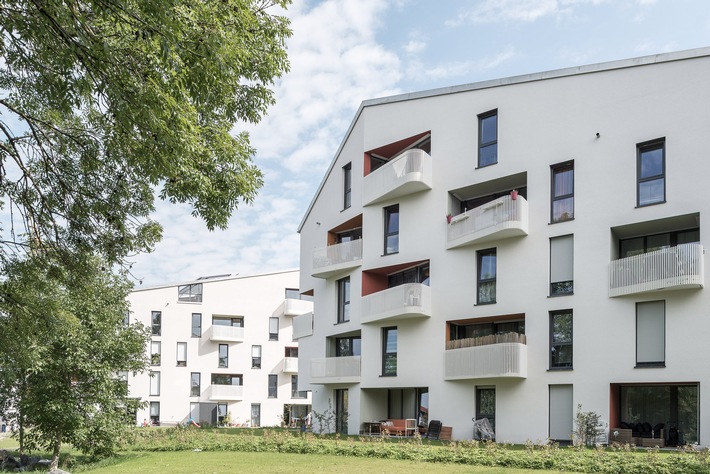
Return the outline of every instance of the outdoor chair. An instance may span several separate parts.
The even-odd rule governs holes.
[[[429,439],[437,439],[438,441],[440,435],[442,426],[442,422],[438,420],[430,420],[426,434],[422,437]]]

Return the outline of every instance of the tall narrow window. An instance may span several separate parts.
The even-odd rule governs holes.
[[[397,376],[397,327],[388,327],[383,329],[382,370],[382,376]]]
[[[160,372],[156,371],[152,371],[149,373],[150,383],[150,389],[149,396],[160,396]]]
[[[255,368],[260,369],[261,367],[261,353],[262,347],[259,345],[253,345],[252,348],[252,368]]]
[[[269,340],[272,341],[278,341],[279,331],[279,318],[277,317],[270,317],[269,320]]]
[[[187,342],[177,342],[177,367],[187,367]]]
[[[154,427],[160,425],[160,402],[150,402],[150,406],[149,411],[150,415],[151,423]]]
[[[496,280],[497,278],[496,249],[488,249],[477,252],[478,260],[478,289],[477,304],[490,304],[496,302]]]
[[[151,311],[151,325],[152,335],[157,336],[161,335],[161,311]]]
[[[351,163],[349,163],[343,167],[343,209],[348,209],[351,205],[351,199],[352,177],[352,170]]]
[[[161,362],[161,341],[151,341],[151,355],[150,353],[151,361],[151,365],[156,366],[160,366]]]
[[[128,327],[130,324],[130,311],[126,310],[124,314],[123,325],[123,326]]]
[[[294,398],[307,398],[308,392],[306,391],[299,391],[298,388],[298,375],[292,375],[291,378],[291,397]]]
[[[268,374],[268,398],[278,398],[278,374]]]
[[[551,167],[552,175],[551,206],[551,223],[560,222],[574,218],[574,163],[571,161]]]
[[[340,323],[348,322],[350,319],[350,278],[346,277],[338,281],[338,305],[337,322]]]
[[[220,426],[224,425],[228,412],[228,404],[226,403],[217,403],[217,421]]]
[[[201,313],[192,313],[191,324],[191,336],[197,338],[201,337]]]
[[[665,367],[665,301],[652,301],[650,302],[637,303],[636,308],[636,367]]]
[[[573,317],[572,310],[566,310],[562,311],[555,311],[550,313],[550,369],[562,369],[572,368],[573,356]]]
[[[397,253],[399,250],[399,205],[393,205],[384,209],[385,230],[384,235],[384,254],[387,255]]]
[[[259,404],[251,404],[251,427],[260,427],[260,415],[261,411],[260,409],[261,405]]]
[[[637,179],[638,183],[637,192],[637,198],[638,206],[643,206],[658,203],[665,202],[665,139],[661,139],[637,145]]]
[[[574,289],[573,283],[574,257],[574,246],[573,235],[567,235],[565,236],[550,238],[550,296],[556,296],[572,294]]]
[[[191,375],[190,396],[200,396],[201,388],[201,374],[198,372],[192,372]]]
[[[497,109],[483,114],[479,115],[479,146],[478,167],[483,167],[497,163],[497,113]]]
[[[228,344],[219,344],[218,349],[218,368],[228,368],[228,359],[229,361],[228,352]]]

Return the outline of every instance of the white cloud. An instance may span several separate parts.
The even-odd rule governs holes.
[[[409,63],[408,68],[410,77],[424,76],[425,80],[440,81],[444,79],[461,78],[469,78],[479,71],[494,69],[502,64],[511,60],[518,56],[519,54],[514,47],[510,46],[504,50],[493,56],[484,57],[478,60],[464,61],[455,61],[443,63],[429,67],[424,64],[420,61],[413,61]]]
[[[575,5],[588,4],[596,5],[607,2],[605,0],[486,0],[482,2],[477,2],[474,7],[460,12],[454,19],[449,20],[445,23],[450,26],[457,26],[469,23],[478,24],[482,23],[515,22],[530,23],[547,16],[558,16],[570,14]]]

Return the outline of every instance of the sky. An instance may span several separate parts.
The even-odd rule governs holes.
[[[621,59],[710,46],[710,0],[294,0],[284,14],[290,18],[293,34],[288,43],[290,72],[274,83],[276,103],[258,125],[238,125],[234,131],[247,130],[257,151],[254,162],[265,174],[265,184],[252,206],[243,205],[234,213],[227,230],[208,231],[202,221],[192,216],[189,206],[158,202],[153,218],[164,226],[163,239],[151,253],[135,256],[132,272],[137,287],[177,283],[216,274],[246,275],[297,268],[300,258],[298,227],[362,100]]]

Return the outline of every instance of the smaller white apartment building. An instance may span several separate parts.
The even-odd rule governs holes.
[[[136,414],[136,424],[172,425],[185,422],[191,418],[201,424],[230,424],[240,426],[278,426],[283,423],[294,425],[310,412],[310,391],[298,391],[298,344],[292,340],[292,322],[294,317],[312,312],[312,302],[302,298],[298,293],[299,275],[298,269],[247,276],[221,275],[178,284],[136,289],[129,296],[130,306],[129,323],[138,320],[151,329],[151,339],[147,349],[151,359],[150,371],[143,374],[121,374],[128,379],[130,396],[147,401],[148,405]]]

